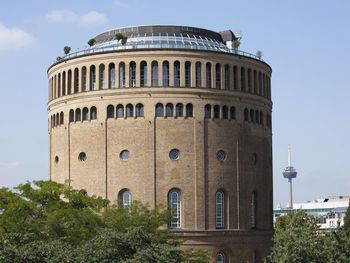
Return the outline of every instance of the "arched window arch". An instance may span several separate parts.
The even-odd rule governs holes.
[[[201,87],[201,81],[202,75],[201,70],[202,70],[201,66],[201,62],[196,62],[195,66],[196,72],[196,82],[195,84],[197,88]]]
[[[84,107],[82,113],[82,120],[84,121],[89,120],[89,111],[87,107]]]
[[[58,97],[62,96],[61,95],[61,75],[59,72],[58,76],[58,80],[57,85],[58,92],[56,93],[58,93]]]
[[[110,89],[114,89],[115,87],[115,65],[114,63],[110,63],[109,66],[109,73],[108,88]]]
[[[74,122],[74,111],[72,108],[69,113],[69,120],[70,124],[72,122]]]
[[[250,111],[250,122],[254,122],[255,118],[254,120],[254,111],[252,108]]]
[[[64,114],[62,111],[60,114],[60,125],[63,125],[64,123]]]
[[[176,103],[176,108],[175,112],[177,113],[175,113],[176,115],[174,116],[179,117],[183,117],[183,105],[182,103],[178,103],[177,105]]]
[[[224,222],[224,213],[225,215],[224,206],[224,193],[221,191],[217,191],[215,195],[215,225],[217,229],[221,229],[225,227]]]
[[[68,70],[68,86],[67,95],[71,94],[72,92],[72,71],[70,70]]]
[[[125,86],[125,64],[126,63],[123,62],[119,63],[119,86],[120,88],[124,88]]]
[[[228,108],[225,104],[222,108],[222,118],[224,119],[228,119]]]
[[[232,120],[236,119],[236,110],[234,106],[231,106],[230,109],[230,119]]]
[[[155,109],[155,113],[156,117],[164,117],[164,108],[163,104],[159,103],[157,105],[156,103]]]
[[[258,74],[258,95],[260,95],[261,97],[262,93],[262,87],[263,89],[262,84],[262,74],[260,71]]]
[[[120,104],[118,105],[117,106],[117,118],[124,118],[124,106]]]
[[[120,191],[119,196],[119,203],[122,208],[129,208],[131,206],[132,200],[132,196],[129,190],[128,189],[124,189]]]
[[[151,86],[154,87],[158,87],[159,83],[158,82],[158,63],[157,61],[153,61],[151,65],[151,75],[152,81]]]
[[[251,228],[254,229],[256,228],[256,220],[257,204],[257,195],[255,189],[252,193],[251,198]]]
[[[83,65],[81,75],[81,79],[82,91],[86,91],[86,87],[87,75],[86,76],[87,72],[85,65],[84,67]]]
[[[249,111],[246,107],[244,110],[244,121],[249,121]]]
[[[262,96],[266,96],[266,81],[265,74],[262,74],[262,80],[263,78],[262,83]]]
[[[78,122],[76,121],[81,121],[81,111],[79,108],[75,110],[75,121]]]
[[[129,117],[133,117],[134,116],[133,111],[133,105],[131,104],[127,104],[126,109],[126,117],[128,118]]]
[[[147,63],[146,61],[142,61],[140,64],[140,86],[142,87],[146,87],[147,85]]]
[[[211,63],[207,62],[209,63],[206,63],[206,88],[211,88],[212,84],[211,86],[212,79],[211,81]]]
[[[169,87],[169,63],[168,61],[164,61],[162,65],[162,71],[163,71],[162,76],[162,80],[163,84],[162,82],[163,87]]]
[[[234,90],[237,90],[238,89],[238,85],[237,70],[237,66],[233,66],[233,86]]]
[[[136,105],[136,117],[144,117],[144,108],[143,104],[140,103]]]
[[[59,126],[59,113],[57,113],[56,116],[56,126]]]
[[[93,65],[91,65],[90,68],[90,85],[89,90],[95,90],[96,82],[96,67]]]
[[[207,104],[206,106],[205,104],[205,113],[204,116],[205,114],[204,118],[209,119],[211,118],[211,105]]]
[[[264,125],[264,118],[263,113],[264,112],[260,111],[260,116],[259,121],[260,125]]]
[[[180,63],[179,61],[175,61],[174,64],[174,87],[179,87],[180,85]]]
[[[99,67],[99,88],[100,90],[104,89],[105,83],[105,66],[104,64],[100,64]]]
[[[66,74],[65,70],[62,74],[62,96],[65,96],[66,94]]]
[[[97,108],[94,106],[93,105],[90,109],[90,120],[96,120],[97,118]]]
[[[221,64],[217,63],[215,67],[216,84],[216,89],[221,89]]]
[[[173,110],[174,112],[173,104],[169,103],[167,104],[166,105],[166,117],[173,117]]]
[[[255,123],[258,124],[260,123],[259,118],[260,117],[259,112],[258,110],[255,110]]]
[[[80,69],[76,68],[74,70],[74,93],[78,93],[79,91],[79,70]]]
[[[169,191],[168,196],[168,207],[171,213],[170,229],[171,228],[180,228],[181,226],[181,198],[180,191],[177,189],[173,189]]]
[[[133,61],[132,60],[129,64],[129,87],[136,87],[136,63]]]
[[[52,119],[52,127],[55,127],[56,121],[56,116],[57,115],[53,114]]]
[[[219,252],[216,256],[216,263],[225,263],[225,254],[223,252]]]
[[[215,105],[214,108],[214,119],[219,118],[220,118],[220,106],[219,105]]]
[[[245,68],[243,67],[241,67],[241,91],[246,91],[246,86],[245,75],[246,77],[245,72]]]
[[[225,90],[229,90],[230,88],[230,65],[226,64],[224,69],[225,75],[225,82],[224,84]]]
[[[247,71],[247,76],[248,86],[248,90],[251,94],[252,90],[252,77],[251,70],[250,67]]]
[[[185,63],[185,87],[191,87],[191,62],[187,61]]]
[[[193,117],[193,104],[189,103],[186,105],[186,117]]]
[[[54,88],[55,98],[59,97],[57,90],[57,78],[56,74],[53,78],[54,84]]]
[[[115,109],[113,105],[108,105],[107,108],[107,118],[114,118]]]

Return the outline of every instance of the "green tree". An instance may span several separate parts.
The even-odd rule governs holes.
[[[139,203],[133,203],[130,208],[121,208],[108,202],[100,197],[88,196],[85,190],[75,190],[65,184],[43,181],[37,181],[32,184],[28,183],[20,185],[13,190],[5,188],[0,189],[0,262],[36,263],[41,262],[154,262],[177,262],[200,263],[209,262],[207,251],[189,250],[184,251],[180,249],[181,241],[176,235],[165,227],[170,219],[170,213],[163,208],[159,207],[152,209]]]
[[[96,44],[96,40],[95,39],[91,39],[87,42],[90,47],[94,46]]]
[[[349,206],[348,206],[346,214],[344,218],[344,224],[343,228],[345,232],[347,235],[348,236],[350,237],[350,203],[349,201]]]
[[[117,33],[115,36],[115,38],[118,42],[119,40],[124,46],[127,42],[127,37],[121,33]]]
[[[238,49],[241,43],[241,38],[235,38],[232,42],[232,48],[236,50]]]
[[[71,47],[67,46],[66,45],[63,49],[65,55],[68,55],[70,53],[71,49]]]

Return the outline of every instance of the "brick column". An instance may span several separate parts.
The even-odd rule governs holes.
[[[185,87],[185,61],[183,60],[184,61],[180,61],[180,87]]]

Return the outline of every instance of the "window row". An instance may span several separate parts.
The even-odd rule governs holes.
[[[164,109],[164,105],[162,103],[158,103],[155,107],[155,116],[158,117],[193,117],[193,104],[189,103],[185,105],[181,103],[177,103],[174,108],[174,104],[170,103],[167,103]]]
[[[154,61],[149,64],[145,61],[138,63],[132,61],[128,63],[120,62],[116,68],[116,63],[93,65],[86,67],[71,69],[58,73],[49,79],[49,100],[70,94],[92,90],[112,89],[116,88],[135,87],[185,87],[212,88],[230,90],[237,90],[263,96],[269,99],[271,98],[271,80],[269,76],[260,71],[249,68],[241,67],[228,64],[212,63],[208,62],[204,64],[200,62],[193,63],[187,60],[183,65],[178,61],[171,63],[167,61],[160,62]]]
[[[266,125],[267,127],[271,128],[271,115],[267,113],[266,114],[266,120],[264,123],[264,114],[262,111],[251,109],[250,110],[246,108],[244,110],[244,121],[258,124],[262,125]]]
[[[140,103],[135,106],[131,104],[127,104],[124,111],[124,106],[121,104],[117,105],[116,107],[113,105],[108,105],[107,110],[107,118],[122,118],[139,117],[144,117],[144,108],[143,104]]]
[[[58,113],[51,115],[50,119],[51,127],[53,128],[64,124],[64,114],[65,113],[61,112],[59,113]]]
[[[76,110],[71,109],[69,112],[69,123],[74,122],[84,121],[91,120],[96,120],[97,118],[97,108],[94,106],[93,105],[90,109],[86,107],[85,107],[81,110],[80,108],[74,109]]]
[[[206,104],[204,108],[204,118],[207,119],[224,119],[235,120],[236,118],[236,110],[234,106],[229,107],[225,105],[221,107],[222,106],[217,105],[211,106],[210,104]]]

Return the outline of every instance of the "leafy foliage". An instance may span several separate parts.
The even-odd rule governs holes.
[[[235,38],[232,42],[232,48],[234,49],[238,49],[241,43],[241,38]]]
[[[90,47],[94,46],[96,44],[96,40],[95,39],[91,39],[87,42]]]
[[[70,53],[71,49],[71,47],[67,46],[66,45],[63,49],[65,55],[68,55]]]
[[[121,41],[122,44],[125,45],[127,41],[127,37],[125,36],[121,33],[117,33],[115,36],[115,38],[117,41]]]
[[[350,235],[350,201],[349,204],[344,220],[344,224],[343,228],[345,232],[349,237]]]
[[[209,258],[206,251],[194,250],[180,250],[181,241],[170,231],[165,227],[170,219],[170,214],[163,208],[159,207],[152,210],[139,203],[135,203],[129,208],[120,208],[99,197],[90,196],[83,190],[74,190],[67,185],[44,181],[37,181],[32,184],[28,183],[20,185],[12,191],[6,188],[0,189],[0,262],[17,262],[21,263],[54,262],[159,262],[196,262],[200,263],[209,262]]]

